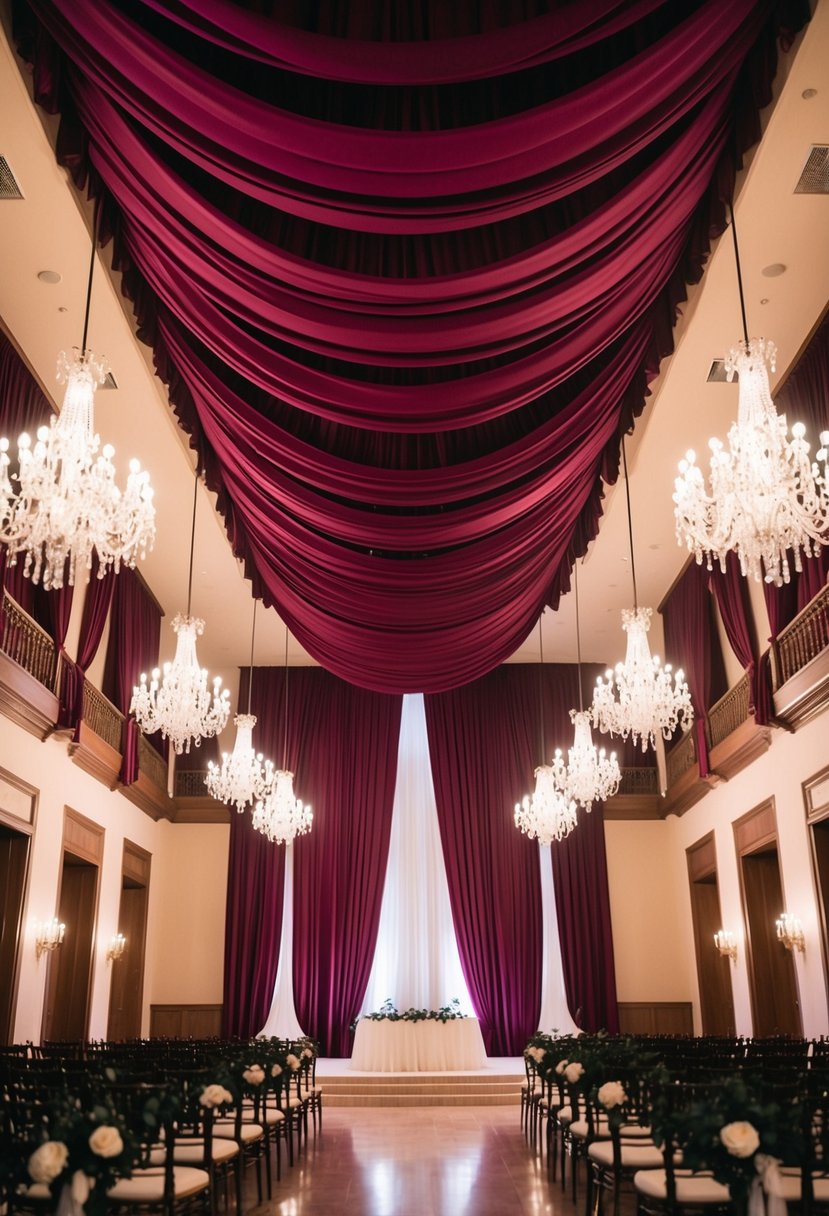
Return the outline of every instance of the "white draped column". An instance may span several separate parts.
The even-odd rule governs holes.
[[[555,1031],[559,1034],[578,1034],[579,1030],[570,1013],[566,999],[552,870],[551,845],[539,845],[539,856],[541,883],[543,935],[542,942],[542,991],[539,1030],[546,1033]]]
[[[299,1024],[294,1005],[292,956],[293,950],[293,844],[286,844],[282,924],[278,968],[271,1007],[265,1024],[257,1037],[274,1037],[292,1040],[303,1037],[304,1033]]]

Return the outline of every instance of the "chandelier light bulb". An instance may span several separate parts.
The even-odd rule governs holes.
[[[212,693],[208,686],[208,672],[199,667],[196,651],[196,637],[203,634],[205,621],[188,615],[177,614],[170,623],[178,638],[173,662],[164,664],[163,673],[156,667],[149,681],[146,674],[141,675],[140,686],[134,688],[130,710],[144,734],[151,734],[160,730],[164,738],[169,738],[177,754],[190,751],[191,743],[199,746],[202,738],[218,734],[224,729],[230,713],[229,692],[221,689],[221,678],[217,676],[212,680]]]
[[[24,575],[47,588],[63,587],[65,568],[70,586],[81,576],[88,580],[94,549],[99,558],[98,577],[103,577],[109,567],[134,566],[155,543],[155,512],[149,476],[134,459],[130,463],[124,492],[115,483],[114,448],[108,444],[101,447],[100,436],[94,432],[94,393],[108,373],[107,362],[86,349],[70,360],[63,352],[58,360],[58,380],[66,385],[61,414],[39,428],[34,445],[26,432],[18,440],[18,472],[12,475],[8,438],[0,438],[0,543],[7,545],[9,566],[15,564],[20,553],[25,554]]]
[[[252,744],[252,732],[257,720],[256,715],[240,714],[234,718],[236,733],[233,752],[223,753],[221,766],[209,761],[205,780],[208,791],[217,800],[235,807],[240,814],[247,806],[264,797],[273,772],[271,761],[264,761],[262,753],[256,753]]]
[[[527,836],[545,846],[565,838],[577,825],[577,807],[571,796],[558,787],[554,767],[543,765],[535,769],[536,787],[532,796],[525,795],[521,802],[516,804],[514,815],[515,825]]]
[[[651,654],[647,638],[652,612],[651,608],[636,608],[622,611],[622,626],[627,635],[626,659],[597,680],[590,714],[594,725],[602,732],[641,742],[642,752],[653,746],[659,733],[669,740],[678,724],[686,731],[694,719],[689,690],[680,668],[674,674],[669,664],[662,665],[659,657]]]
[[[674,497],[677,540],[712,570],[714,559],[725,572],[728,551],[735,551],[743,575],[778,585],[791,581],[790,549],[795,571],[802,571],[802,557],[816,556],[822,544],[829,543],[829,430],[820,434],[821,447],[812,462],[803,424],[794,423],[789,439],[786,417],[778,415],[770,394],[768,368],[775,370],[776,347],[762,338],[738,344],[729,351],[725,364],[729,382],[738,373],[738,417],[729,432],[726,446],[717,439],[710,439],[710,491],[692,450],[680,463]]]
[[[590,711],[570,710],[570,716],[575,728],[573,746],[568,749],[566,763],[560,748],[556,749],[552,766],[556,787],[590,813],[593,802],[603,802],[617,793],[621,779],[621,772],[615,753],[607,755],[604,747],[598,748],[593,744]]]
[[[252,818],[253,827],[276,844],[291,844],[295,838],[310,831],[313,819],[312,808],[295,797],[293,787],[293,773],[286,770],[274,770],[271,782],[265,794],[256,804]]]

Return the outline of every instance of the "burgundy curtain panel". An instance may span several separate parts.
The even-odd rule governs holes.
[[[576,669],[567,665],[507,665],[465,688],[425,697],[430,754],[454,925],[464,973],[489,1055],[515,1055],[521,1052],[528,1036],[537,1029],[541,992],[542,917],[538,846],[514,827],[513,805],[534,788],[533,772],[543,756],[548,763],[556,746],[568,747],[574,734],[568,711],[579,702]],[[558,897],[576,923],[568,942],[562,934],[562,950],[588,948],[590,960],[601,959],[600,969],[613,968],[608,904],[606,921],[585,922],[577,898],[566,882]],[[595,1003],[608,999],[598,1024],[615,1024],[615,995],[608,989]],[[571,1012],[587,1003],[581,987],[566,985]],[[541,747],[541,697],[543,697],[544,743]],[[605,880],[602,897],[608,898]]]
[[[493,671],[525,639],[545,604],[556,606],[573,560],[597,533],[604,481],[617,476],[619,436],[642,410],[648,383],[672,345],[671,325],[687,284],[698,279],[742,153],[759,135],[757,112],[770,98],[779,34],[789,35],[809,16],[806,4],[767,1],[589,0],[540,13],[524,0],[398,6],[352,0],[335,6],[273,7],[219,0],[14,0],[17,44],[33,63],[35,97],[48,111],[62,111],[59,151],[77,181],[103,196],[102,225],[157,367],[217,496],[231,542],[264,602],[276,605],[298,640],[324,667],[355,684],[383,692],[446,691]]]
[[[313,808],[312,832],[294,842],[294,993],[297,1016],[304,1030],[322,1043],[323,1055],[348,1056],[351,1051],[350,1025],[358,1013],[365,993],[375,949],[387,862],[397,764],[402,697],[357,689],[319,668],[302,667],[289,669],[287,729],[285,733],[285,668],[255,668],[250,706],[257,717],[253,743],[276,763],[295,773],[294,793]],[[240,704],[247,703],[247,671],[241,679]],[[268,1003],[272,994],[278,959],[272,958]],[[246,816],[243,829],[256,836]],[[285,848],[265,843],[272,852]]]
[[[772,713],[771,690],[768,675],[768,664],[761,662],[756,630],[750,603],[747,582],[740,572],[739,560],[732,551],[727,558],[726,569],[723,573],[717,563],[709,574],[709,584],[717,602],[729,644],[748,675],[749,707],[758,725],[768,724]]]
[[[122,742],[123,757],[120,780],[123,785],[135,783],[138,775],[138,727],[129,710],[134,688],[139,682],[142,672],[148,672],[158,665],[160,640],[161,610],[138,573],[128,568],[122,568],[115,581],[111,610],[111,623],[104,670],[103,692],[125,716]]]
[[[73,729],[73,742],[78,741],[83,708],[83,688],[86,671],[98,652],[112,604],[116,578],[111,565],[100,578],[97,553],[93,553],[93,562],[84,602],[76,663],[66,661],[64,665],[64,681],[61,697],[61,726]]]

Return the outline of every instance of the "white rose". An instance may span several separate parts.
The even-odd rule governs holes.
[[[28,1171],[34,1182],[48,1185],[63,1172],[68,1162],[69,1154],[67,1146],[63,1142],[50,1140],[43,1143],[30,1156],[28,1162]]]
[[[210,1109],[223,1104],[232,1102],[232,1095],[222,1086],[218,1084],[211,1084],[206,1087],[200,1096],[200,1104],[206,1108]]]
[[[70,1187],[71,1196],[74,1204],[82,1208],[89,1196],[94,1180],[81,1170],[76,1170],[72,1176]]]
[[[584,1073],[584,1068],[582,1064],[578,1062],[572,1062],[567,1065],[564,1070],[564,1075],[567,1081],[571,1084],[577,1083]]]
[[[300,1061],[296,1055],[292,1054],[288,1054],[286,1058],[286,1062],[292,1071],[297,1071],[300,1066]]]
[[[264,1071],[260,1065],[254,1064],[246,1069],[242,1074],[244,1079],[249,1085],[258,1086],[264,1081],[265,1077]]]
[[[542,1047],[536,1047],[536,1055],[535,1057],[538,1063],[543,1059],[546,1054],[546,1050]]]
[[[314,1056],[311,1048],[306,1046],[301,1053],[304,1058],[310,1059]]]
[[[276,1077],[282,1074],[282,1067],[278,1064],[273,1064],[271,1068],[271,1073],[272,1077]]]
[[[720,1131],[720,1140],[730,1154],[740,1158],[747,1158],[752,1156],[760,1146],[760,1137],[756,1129],[751,1123],[744,1121],[736,1121],[724,1126]]]
[[[124,1146],[122,1138],[117,1128],[110,1125],[101,1125],[93,1131],[88,1140],[89,1146],[93,1153],[104,1158],[110,1158],[118,1156],[123,1152]]]
[[[562,1059],[555,1065],[555,1070],[556,1074],[560,1076],[563,1075],[568,1065],[568,1059]]]
[[[609,1109],[624,1104],[627,1100],[627,1095],[621,1083],[617,1081],[610,1081],[603,1084],[597,1091],[597,1098],[600,1104]]]

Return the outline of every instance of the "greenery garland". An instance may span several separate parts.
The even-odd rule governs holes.
[[[402,1021],[409,1022],[438,1021],[442,1023],[466,1018],[468,1016],[461,1012],[459,999],[455,996],[449,1004],[436,1010],[410,1008],[403,1012],[399,1012],[390,998],[385,1000],[378,1011],[362,1015],[362,1018],[355,1019],[351,1026],[352,1031],[356,1029],[357,1024],[360,1020],[381,1021]]]

